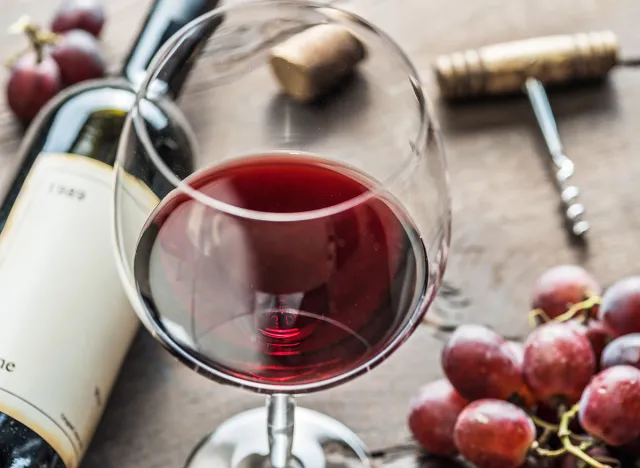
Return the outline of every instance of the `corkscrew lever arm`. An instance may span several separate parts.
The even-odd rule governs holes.
[[[541,82],[534,78],[528,78],[525,83],[524,90],[528,97],[547,146],[552,161],[556,169],[555,174],[555,179],[560,195],[564,216],[574,236],[581,238],[585,235],[589,228],[589,224],[584,218],[585,207],[579,202],[579,188],[569,182],[574,173],[574,164],[565,154],[556,123],[545,89]]]

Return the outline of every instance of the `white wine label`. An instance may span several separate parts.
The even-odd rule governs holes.
[[[118,271],[113,239],[113,168],[95,160],[75,155],[43,154],[38,158],[23,187],[0,238],[0,410],[34,430],[56,450],[68,468],[77,467],[93,434],[139,322],[128,301]],[[127,203],[129,220],[136,219],[131,228],[137,234],[157,202],[147,195],[148,206],[140,202],[141,196],[133,203]]]

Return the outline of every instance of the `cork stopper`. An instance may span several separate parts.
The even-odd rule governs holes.
[[[450,100],[487,95],[496,95],[520,92],[527,78],[536,78],[546,85],[557,85],[579,80],[602,78],[618,63],[619,45],[616,35],[609,31],[602,31],[569,35],[548,36],[486,46],[479,49],[460,52],[438,57],[433,68],[443,97]]]
[[[345,28],[335,24],[322,24],[308,29],[289,38],[271,49],[270,62],[272,70],[282,89],[287,95],[301,102],[313,101],[332,88],[343,79],[352,73],[355,67],[366,55],[365,48],[361,41]]]

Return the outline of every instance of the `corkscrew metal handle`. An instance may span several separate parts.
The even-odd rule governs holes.
[[[556,169],[555,174],[556,183],[559,190],[565,218],[571,229],[572,234],[578,237],[584,236],[589,228],[589,224],[584,218],[585,207],[579,201],[580,190],[576,186],[571,184],[570,180],[574,173],[574,164],[565,154],[556,123],[544,86],[538,79],[528,78],[525,82],[524,89],[531,103],[535,115],[546,143],[552,161]]]

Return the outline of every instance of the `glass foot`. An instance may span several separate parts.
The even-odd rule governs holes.
[[[323,414],[303,408],[296,408],[295,415],[291,468],[371,468],[365,445],[352,431],[339,422]],[[258,408],[241,413],[226,421],[212,434],[204,439],[194,450],[184,468],[270,468],[268,457],[269,447],[267,432],[267,409]]]

